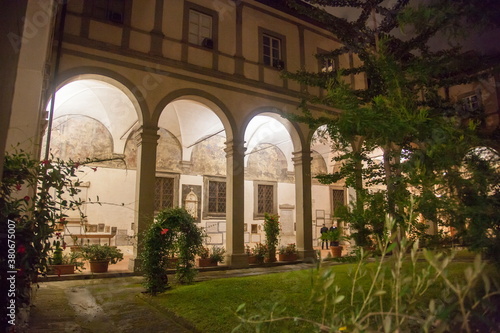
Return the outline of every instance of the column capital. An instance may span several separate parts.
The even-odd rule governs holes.
[[[295,166],[311,163],[312,159],[310,150],[304,150],[300,151],[291,153],[293,154],[292,161],[293,161]]]
[[[155,143],[155,145],[160,137],[158,133],[158,127],[146,127],[142,126],[137,132],[135,136],[136,141],[138,146],[142,145],[144,143]]]
[[[227,147],[223,150],[226,152],[226,157],[228,157],[232,156],[236,153],[244,154],[246,150],[245,146],[244,148],[245,141],[237,140],[238,141],[232,140],[230,141],[225,142],[226,146]]]

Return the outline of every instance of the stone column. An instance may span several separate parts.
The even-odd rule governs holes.
[[[243,141],[231,141],[226,143],[227,170],[226,191],[226,265],[233,267],[244,267],[248,266],[248,257],[245,253],[244,248],[244,152],[245,150]]]
[[[312,231],[312,199],[311,188],[312,184],[311,179],[311,152],[309,149],[298,152],[293,152],[293,159],[295,171],[296,211],[296,240],[300,259],[306,259],[308,258],[315,259],[317,254],[313,248]]]
[[[138,147],[137,152],[136,198],[134,226],[135,237],[133,258],[129,263],[129,269],[133,271],[140,271],[140,263],[138,256],[141,251],[141,236],[144,230],[152,223],[154,215],[154,192],[155,186],[156,156],[157,142],[159,138],[157,127],[142,127],[139,132],[136,138]]]

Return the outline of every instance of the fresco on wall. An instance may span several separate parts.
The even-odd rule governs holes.
[[[268,144],[260,144],[254,148],[248,157],[247,172],[246,177],[253,180],[263,180],[285,182],[293,182],[293,177],[288,176],[286,157],[280,149],[274,145]]]
[[[225,146],[226,137],[217,135],[197,143],[192,152],[192,173],[200,175],[226,175],[226,157]]]
[[[326,174],[327,172],[327,167],[324,159],[322,155],[315,151],[312,151],[311,157],[312,157],[311,167],[311,171],[312,177],[314,177],[320,174]]]
[[[52,128],[50,149],[53,155],[64,160],[68,160],[83,161],[88,158],[92,159],[99,158],[109,158],[113,156],[113,140],[111,135],[107,128],[100,122],[90,117],[79,115],[66,115],[54,119]],[[45,147],[41,149],[44,151]]]
[[[129,169],[136,169],[137,167],[137,140],[136,138],[137,132],[133,132],[129,137],[127,140],[125,147],[124,154],[124,158],[126,166]]]
[[[158,132],[160,136],[158,143],[157,149],[156,170],[177,172],[181,172],[179,165],[181,161],[182,156],[182,152],[181,147],[179,142],[170,132],[163,128],[160,128]]]
[[[181,147],[177,139],[168,131],[166,129],[160,128],[158,132],[160,137],[158,141],[157,149],[156,170],[174,172],[180,172],[181,170],[179,166],[182,154]],[[137,138],[136,140],[137,133],[132,133],[127,141],[125,149],[125,161],[128,169],[137,169]]]

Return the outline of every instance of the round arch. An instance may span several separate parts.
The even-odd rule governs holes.
[[[244,136],[249,124],[255,116],[267,116],[274,119],[283,125],[288,132],[291,138],[294,150],[295,151],[302,151],[303,147],[307,147],[304,135],[297,124],[283,117],[284,112],[277,108],[272,106],[265,107],[260,107],[251,111],[245,119],[243,123],[242,128],[241,135]]]
[[[58,74],[56,82],[56,91],[69,83],[81,80],[91,79],[101,81],[111,85],[122,91],[129,99],[133,105],[137,115],[138,119],[140,125],[146,126],[150,124],[149,108],[148,107],[143,94],[138,86],[122,75],[108,69],[97,67],[91,67],[85,66],[71,69]]]
[[[201,90],[195,89],[181,89],[172,92],[165,96],[156,106],[152,115],[151,122],[152,125],[157,126],[162,112],[168,104],[178,100],[189,100],[197,102],[207,106],[210,110],[214,112],[223,124],[226,135],[228,141],[234,140],[236,129],[236,124],[231,114],[228,109],[224,104],[224,103],[214,96]]]

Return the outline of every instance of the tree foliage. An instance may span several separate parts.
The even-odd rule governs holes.
[[[474,114],[454,103],[448,93],[450,87],[480,80],[489,76],[500,68],[500,55],[485,55],[464,50],[460,46],[467,31],[480,31],[499,24],[493,18],[498,16],[499,8],[493,4],[487,15],[481,16],[478,8],[484,8],[484,3],[476,1],[433,0],[412,5],[409,0],[386,1],[378,0],[314,0],[302,1],[288,0],[289,4],[298,11],[313,18],[338,37],[342,45],[337,49],[317,55],[319,60],[332,59],[338,62],[341,57],[351,58],[351,66],[330,71],[284,73],[285,77],[309,86],[323,88],[324,94],[304,94],[302,105],[303,114],[290,116],[294,120],[306,122],[314,129],[326,124],[326,132],[334,142],[333,148],[339,153],[335,159],[343,164],[338,172],[317,177],[326,184],[343,179],[356,190],[357,202],[349,211],[342,211],[343,218],[355,225],[360,243],[369,243],[369,233],[379,229],[380,221],[380,205],[373,204],[383,192],[384,200],[383,207],[404,231],[420,234],[424,231],[412,220],[405,219],[411,193],[416,199],[416,210],[430,223],[454,226],[476,249],[484,249],[485,243],[495,242],[491,235],[498,231],[498,223],[485,206],[498,207],[498,190],[487,183],[498,180],[498,168],[476,155],[469,157],[471,149],[480,146],[493,146],[494,142],[482,133],[484,118],[482,113]],[[339,113],[314,114],[307,108],[312,102],[338,109]],[[339,8],[349,8],[357,17],[350,20],[335,15]],[[378,194],[368,194],[367,186],[380,185]],[[380,159],[374,159],[371,154],[377,146],[383,153]],[[355,78],[366,77],[366,85],[355,85]],[[436,49],[436,39],[441,41]],[[477,168],[482,168],[483,172],[476,172]]]

